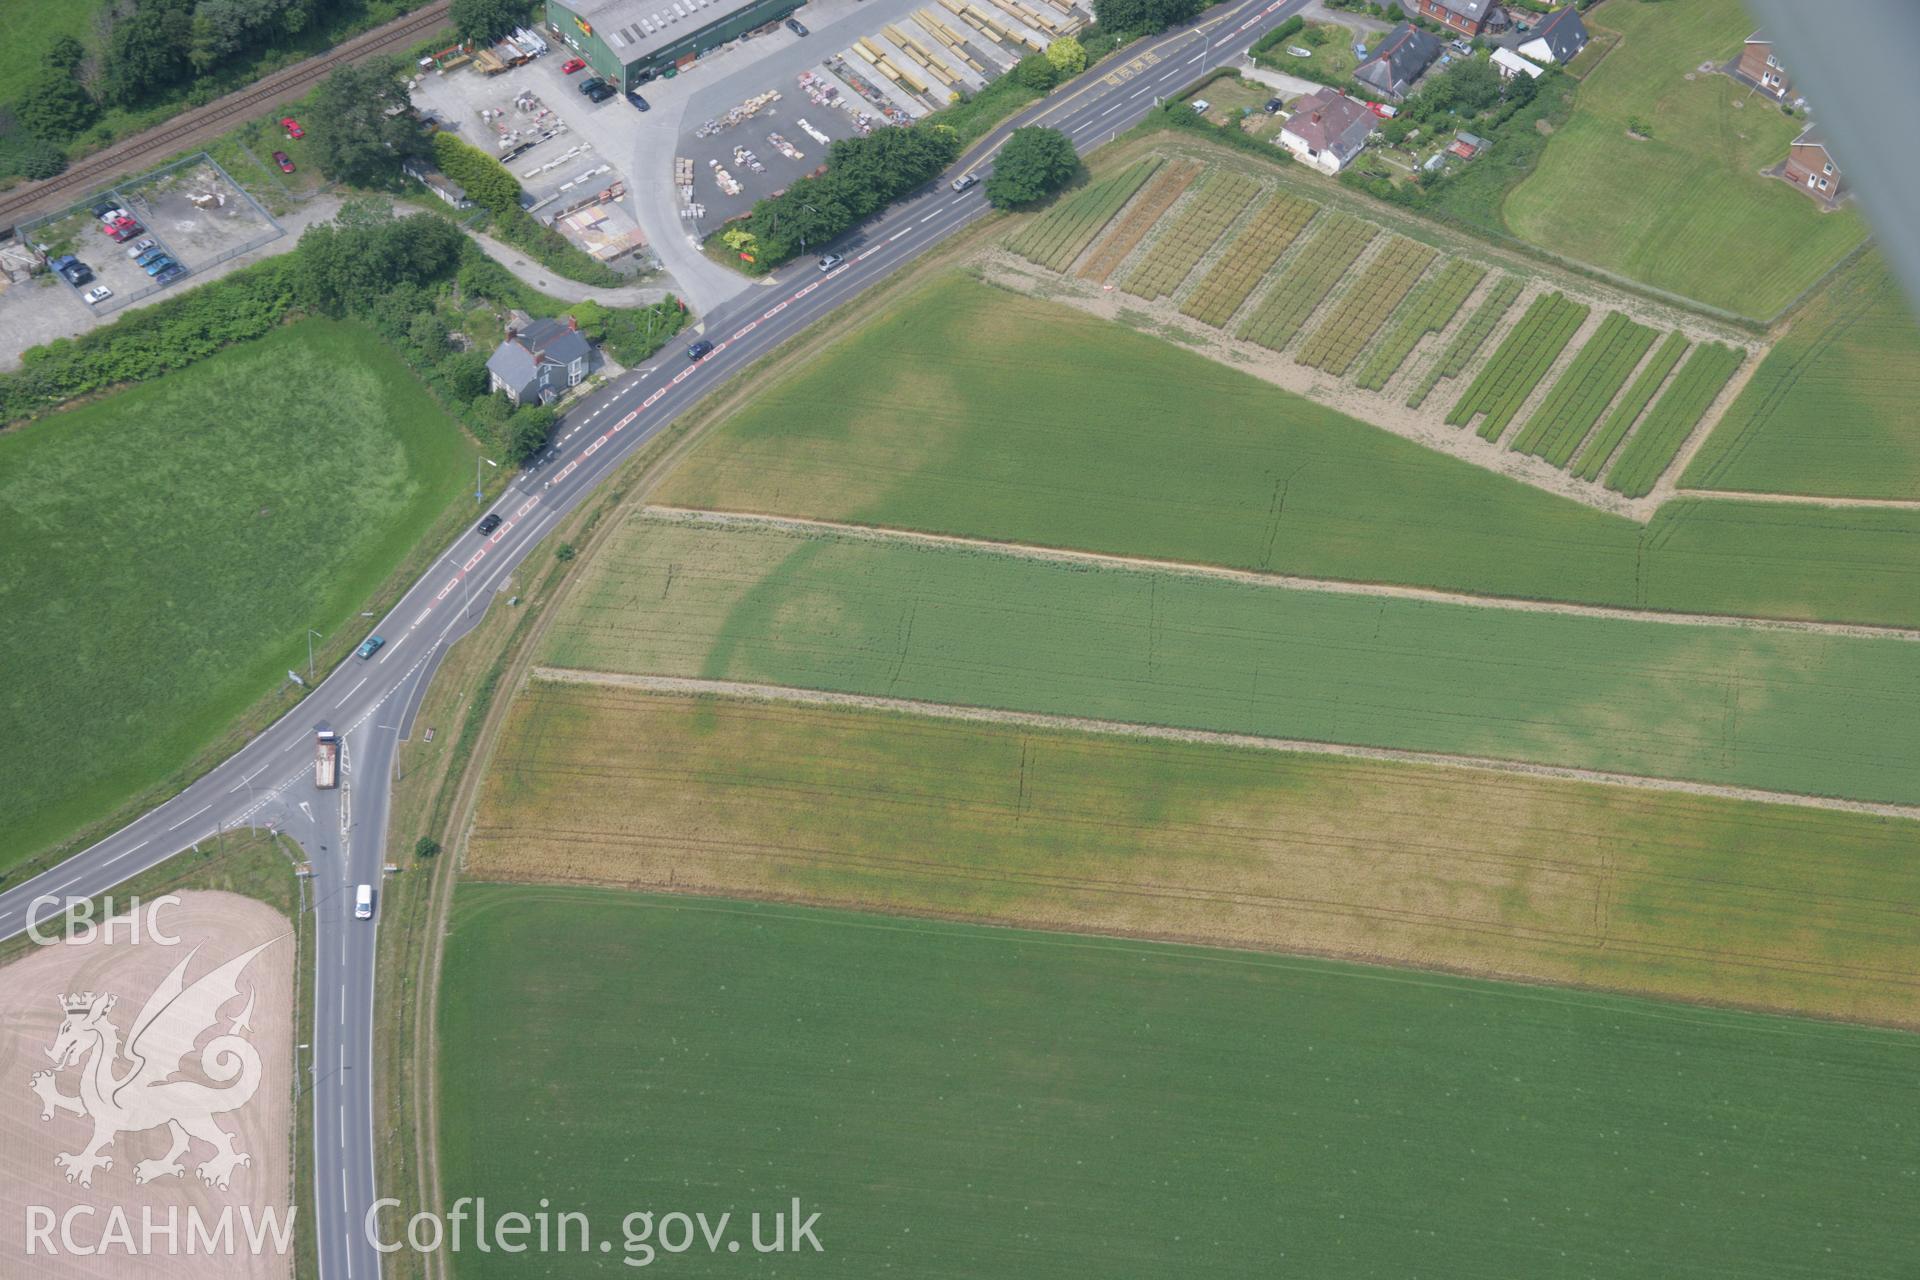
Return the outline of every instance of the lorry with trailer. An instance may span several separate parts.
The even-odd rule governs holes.
[[[338,787],[339,740],[335,730],[321,729],[316,733],[315,786],[319,789],[331,789]]]

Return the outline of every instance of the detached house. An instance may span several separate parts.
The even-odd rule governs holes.
[[[1511,24],[1505,9],[1493,0],[1417,0],[1418,14],[1471,38],[1487,33],[1505,31]]]
[[[1837,163],[1814,126],[1809,126],[1790,145],[1782,174],[1788,180],[1802,186],[1818,198],[1830,204],[1840,196],[1841,178]]]
[[[1441,46],[1438,38],[1402,22],[1379,43],[1372,56],[1355,69],[1354,79],[1397,101],[1404,99],[1412,85],[1440,54]]]
[[[1330,175],[1338,174],[1363,148],[1378,119],[1368,107],[1330,88],[1322,88],[1297,100],[1277,139],[1280,145],[1301,160]]]
[[[490,391],[504,392],[515,405],[544,403],[555,399],[586,377],[591,357],[591,347],[570,316],[562,319],[531,321],[522,313],[516,311],[510,320],[504,339],[487,361]]]
[[[1589,34],[1576,10],[1570,5],[1555,11],[1537,23],[1524,41],[1516,47],[1519,54],[1540,63],[1565,63],[1571,60],[1588,44]]]
[[[1756,31],[1747,38],[1733,70],[1737,77],[1778,99],[1784,99],[1790,89],[1787,73],[1775,55],[1772,44],[1761,31]]]

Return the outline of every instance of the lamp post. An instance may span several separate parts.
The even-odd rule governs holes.
[[[482,484],[481,462],[483,462],[488,466],[497,468],[499,463],[476,455],[476,485],[475,496],[477,504],[485,499]]]
[[[307,637],[307,642],[309,665],[309,682],[314,678],[312,640],[314,638],[323,638],[320,633],[308,628]]]

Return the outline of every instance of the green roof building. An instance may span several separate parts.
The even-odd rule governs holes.
[[[751,30],[782,19],[800,7],[803,0],[547,0],[547,23],[601,76],[624,91],[657,76],[670,76],[699,57]]]

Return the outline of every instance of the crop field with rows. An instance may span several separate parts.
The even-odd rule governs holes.
[[[1203,277],[1181,306],[1182,313],[1214,327],[1223,327],[1318,213],[1319,205],[1287,194],[1271,194],[1217,263]]]
[[[1484,267],[1462,259],[1449,259],[1441,269],[1416,287],[1385,337],[1356,376],[1356,384],[1367,390],[1382,391],[1424,336],[1443,331],[1486,274]]]
[[[1374,239],[1378,228],[1346,213],[1330,213],[1319,221],[1319,228],[1303,246],[1292,269],[1281,277],[1240,329],[1239,336],[1275,351],[1283,350],[1314,311]]]
[[[1628,497],[1645,496],[1669,467],[1700,420],[1745,358],[1742,350],[1721,344],[1704,344],[1694,350],[1627,443],[1605,481],[1607,487]]]
[[[1161,167],[1120,219],[1099,243],[1079,272],[1079,277],[1104,283],[1185,191],[1203,173],[1203,166],[1194,162],[1175,162]]]
[[[1448,343],[1443,353],[1410,392],[1406,402],[1408,408],[1419,408],[1441,380],[1458,377],[1477,354],[1522,292],[1522,282],[1510,275],[1497,280],[1487,295],[1459,331]]]
[[[1259,192],[1259,184],[1241,174],[1212,170],[1199,182],[1193,197],[1176,220],[1163,230],[1123,284],[1124,291],[1152,301],[1170,295],[1179,288],[1193,268],[1210,250]]]
[[[1597,479],[1634,423],[1689,347],[1689,340],[1680,332],[1672,332],[1665,340],[1579,456],[1573,473],[1586,480]]]
[[[1029,223],[1009,244],[1011,251],[1036,264],[1055,271],[1066,271],[1119,210],[1161,166],[1161,158],[1149,157],[1112,176],[1088,186]]]
[[[1392,236],[1354,283],[1345,291],[1324,320],[1302,344],[1295,358],[1298,362],[1342,377],[1438,255],[1433,249],[1403,237]]]
[[[1610,312],[1592,338],[1586,343],[1511,445],[1514,450],[1543,458],[1555,466],[1564,468],[1650,348],[1657,333],[1619,312]]]
[[[1286,738],[1457,753],[1901,803],[1920,803],[1920,642],[1569,615],[1270,586],[1167,570],[1044,560],[1014,553],[775,528],[691,526],[636,515],[615,533],[569,599],[542,652],[544,665],[744,681]]]
[[[1885,982],[1882,975],[1920,973],[1920,936],[1896,904],[1920,900],[1920,823],[1547,778],[818,706],[535,679],[514,699],[467,844],[465,869],[480,880],[584,882],[819,904],[1345,955],[1920,1026],[1920,982]],[[1681,883],[1717,926],[1707,935],[1671,906]],[[1608,909],[1595,912],[1593,885],[1609,883]],[[1541,849],[1553,849],[1555,867],[1542,873]]]
[[[1446,417],[1448,425],[1464,426],[1484,414],[1477,433],[1489,442],[1497,440],[1588,316],[1589,308],[1556,292],[1539,296]]]

